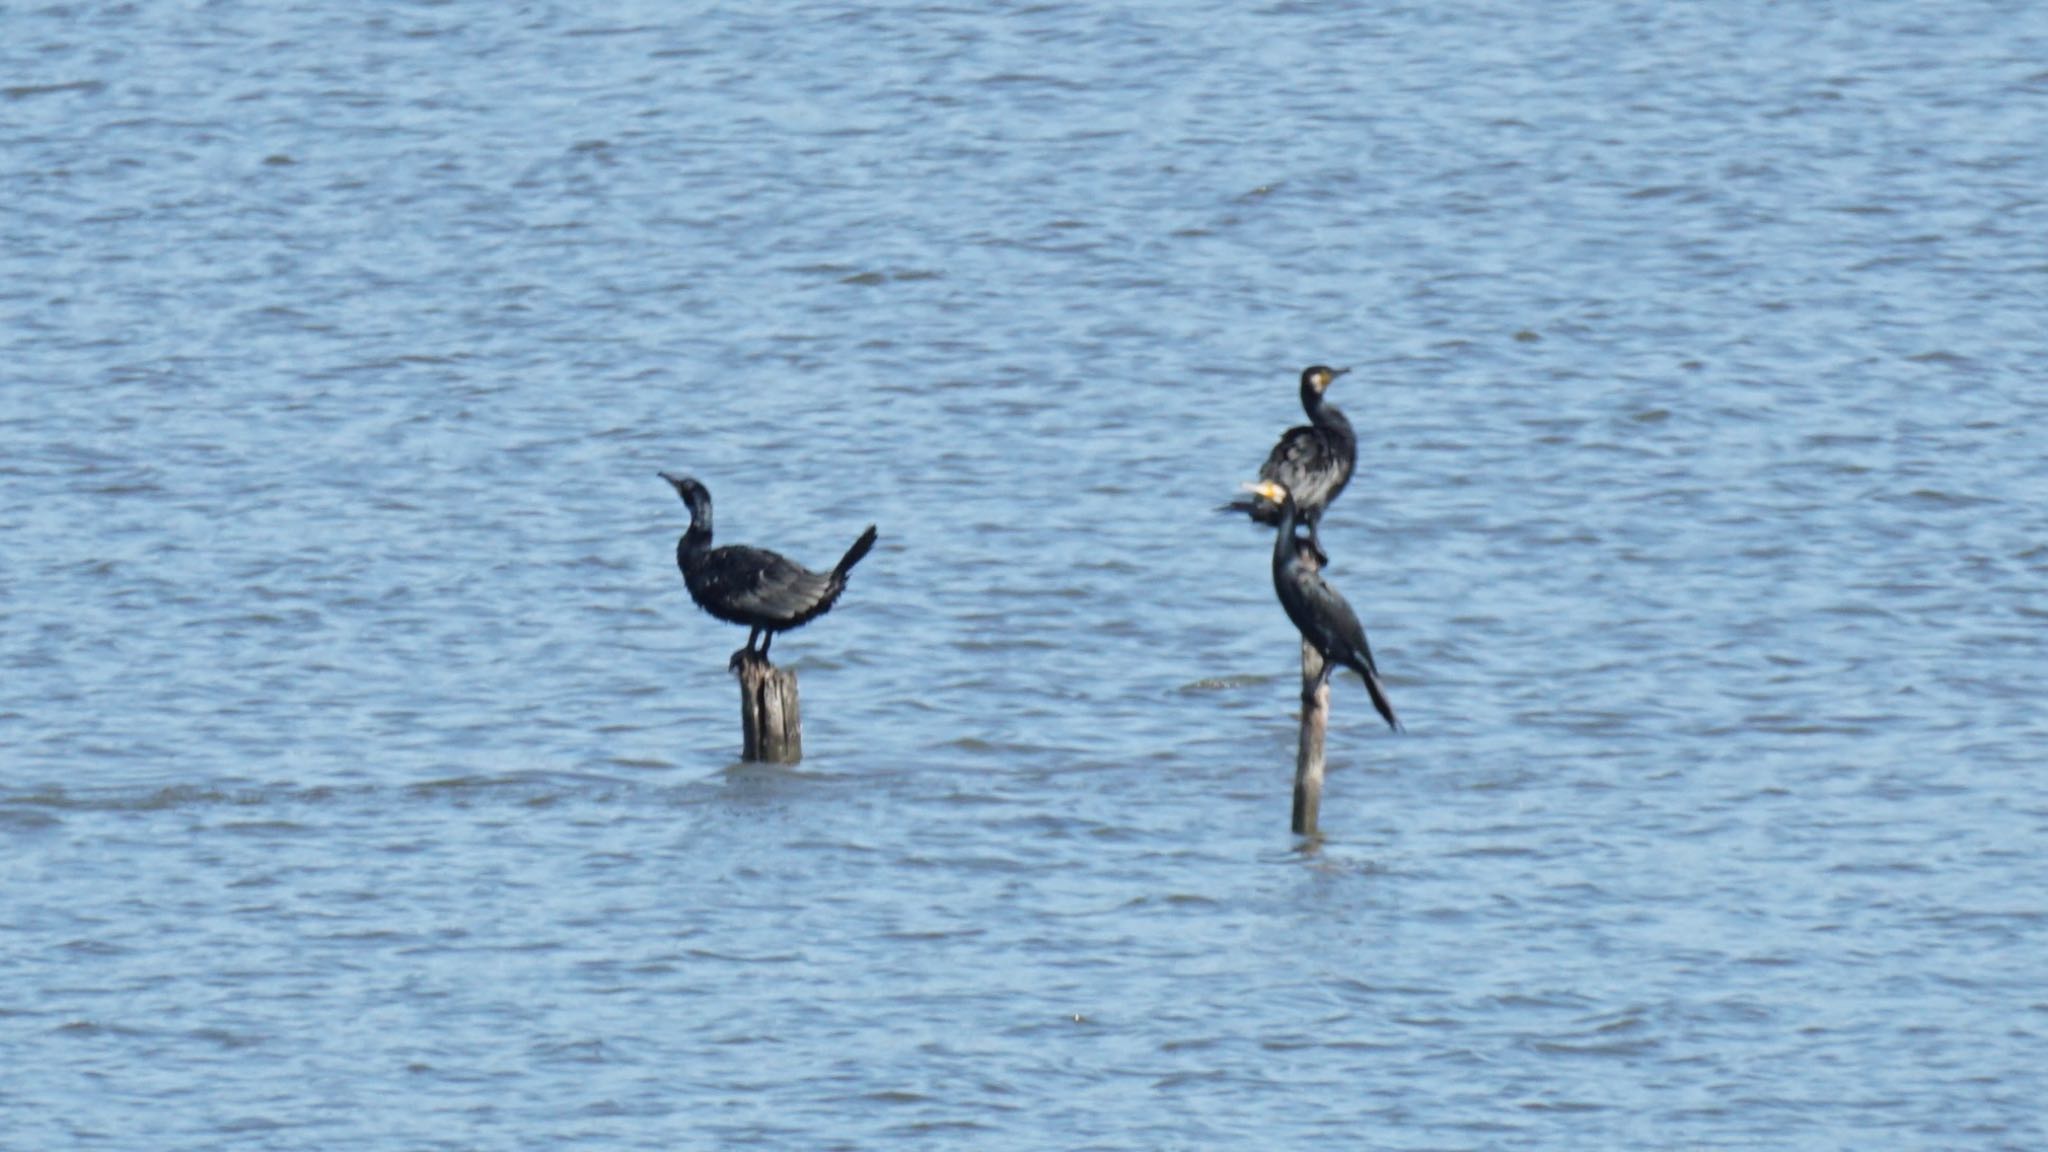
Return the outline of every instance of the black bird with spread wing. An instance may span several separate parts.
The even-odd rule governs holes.
[[[1303,370],[1300,380],[1300,398],[1310,423],[1286,430],[1259,471],[1260,480],[1278,483],[1294,494],[1301,520],[1308,525],[1310,546],[1326,561],[1327,557],[1320,544],[1318,528],[1323,513],[1347,485],[1356,467],[1357,437],[1347,417],[1324,397],[1329,386],[1349,369],[1314,365]],[[1278,525],[1281,521],[1280,505],[1264,497],[1256,496],[1226,504],[1225,510],[1248,513],[1257,523]]]
[[[1272,570],[1275,589],[1284,610],[1304,638],[1321,653],[1324,663],[1318,690],[1340,663],[1363,677],[1375,708],[1393,730],[1402,729],[1383,687],[1362,625],[1350,606],[1303,556],[1310,542],[1297,539],[1298,505],[1286,487],[1269,479],[1245,488],[1279,509],[1279,525],[1273,553]]]
[[[711,495],[696,479],[663,472],[658,474],[674,488],[692,513],[690,527],[677,542],[676,560],[689,593],[699,607],[719,619],[751,628],[746,648],[734,658],[753,653],[765,661],[773,635],[802,625],[829,611],[844,589],[849,571],[869,552],[877,537],[876,527],[870,524],[830,572],[814,572],[772,551],[740,545],[712,548],[713,518]],[[754,651],[755,640],[764,635],[758,653]]]

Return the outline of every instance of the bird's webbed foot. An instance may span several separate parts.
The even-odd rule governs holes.
[[[1318,569],[1327,567],[1329,563],[1329,556],[1321,544],[1318,529],[1312,526],[1307,539],[1307,546],[1314,558]]]
[[[728,670],[734,674],[740,674],[748,665],[757,663],[766,664],[766,656],[749,645],[734,651],[729,659]]]
[[[1312,536],[1297,536],[1294,542],[1297,560],[1309,571],[1320,571],[1327,566],[1328,556],[1322,549],[1318,541]]]
[[[1305,707],[1313,707],[1316,699],[1328,685],[1337,665],[1331,661],[1328,654],[1324,652],[1322,668],[1316,678],[1311,682],[1305,682],[1302,689],[1302,698]]]

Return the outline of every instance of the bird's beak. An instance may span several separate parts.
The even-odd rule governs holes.
[[[658,477],[665,480],[673,486],[681,483],[678,477],[665,471],[657,473]]]
[[[1347,374],[1352,370],[1348,367],[1332,369],[1332,378]]]

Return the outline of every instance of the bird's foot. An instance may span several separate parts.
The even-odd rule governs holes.
[[[1312,537],[1297,537],[1295,543],[1297,559],[1311,571],[1320,571],[1328,565],[1329,559],[1319,542]]]
[[[741,648],[732,653],[728,663],[728,671],[734,674],[740,674],[749,664],[767,664],[766,656],[749,645]]]

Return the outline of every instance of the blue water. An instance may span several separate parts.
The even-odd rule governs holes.
[[[2023,4],[1072,5],[522,6],[441,4],[12,6],[0,22],[0,1148],[2003,1148],[2048,1147],[2048,789],[2036,770],[2048,738],[2048,246],[2048,9]],[[1288,835],[1299,649],[1269,587],[1266,533],[1214,513],[1298,413],[1294,379],[1312,361],[1354,366],[1331,393],[1362,431],[1360,474],[1323,523],[1332,581],[1360,609],[1408,735],[1385,733],[1354,678],[1337,681],[1320,845]],[[658,469],[696,474],[717,497],[719,536],[827,564],[872,520],[883,535],[834,613],[774,646],[802,678],[807,758],[796,769],[743,765],[728,654],[745,636],[691,606],[671,562],[686,515]]]

